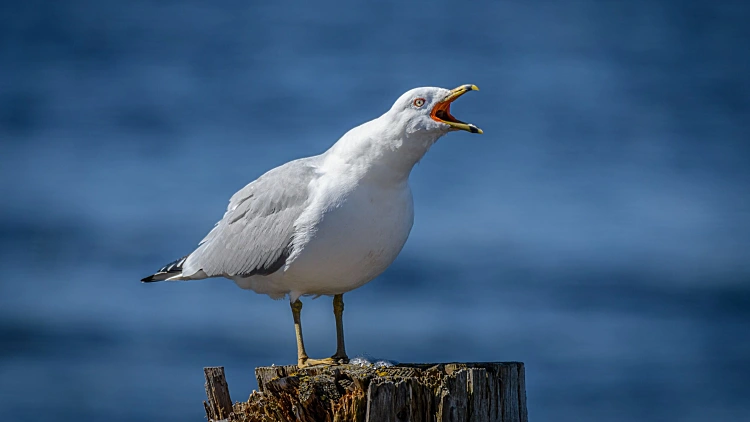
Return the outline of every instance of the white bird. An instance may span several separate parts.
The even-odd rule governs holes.
[[[267,172],[233,195],[224,216],[190,254],[167,265],[141,281],[184,280],[224,277],[231,279],[240,287],[276,298],[289,297],[296,331],[299,367],[321,364],[348,363],[343,336],[343,294],[359,287],[374,279],[390,265],[401,251],[411,230],[414,218],[412,193],[408,181],[411,170],[437,140],[450,131],[463,130],[482,134],[476,126],[459,121],[450,114],[451,102],[467,92],[479,89],[474,85],[463,85],[451,90],[434,87],[415,88],[403,94],[386,113],[347,132],[323,154],[291,161]],[[301,326],[301,297],[309,295],[332,295],[337,335],[337,351],[330,359],[309,359],[304,348]]]

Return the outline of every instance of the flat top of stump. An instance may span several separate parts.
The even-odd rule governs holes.
[[[268,382],[277,379],[292,376],[315,376],[324,375],[337,377],[343,374],[355,374],[359,376],[369,376],[388,379],[418,377],[435,373],[440,373],[451,376],[455,371],[462,369],[483,369],[493,371],[500,371],[506,368],[515,367],[523,369],[523,363],[519,362],[452,362],[448,363],[401,363],[391,366],[356,365],[352,364],[329,366],[321,365],[300,369],[295,365],[259,367],[254,370],[260,391],[264,391]]]

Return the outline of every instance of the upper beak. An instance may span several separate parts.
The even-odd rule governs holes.
[[[457,119],[450,114],[450,106],[453,101],[464,94],[470,91],[477,91],[480,89],[475,85],[467,84],[458,87],[450,91],[446,97],[435,105],[431,113],[431,117],[436,121],[447,124],[457,130],[465,130],[474,133],[482,134],[484,132],[474,125],[463,122]]]

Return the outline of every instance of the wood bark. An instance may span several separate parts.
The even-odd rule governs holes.
[[[240,422],[461,422],[527,422],[524,364],[519,362],[488,363],[402,364],[390,367],[372,367],[352,365],[310,367],[300,370],[294,365],[255,368],[260,391],[254,391],[246,402],[235,403],[228,420]]]
[[[205,385],[205,389],[208,400],[203,402],[207,417],[209,421],[213,421],[226,420],[233,411],[233,407],[229,392],[228,385],[226,381],[223,367],[204,367]]]

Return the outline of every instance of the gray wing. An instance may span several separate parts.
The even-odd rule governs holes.
[[[268,275],[281,268],[291,252],[295,222],[310,201],[308,191],[310,183],[316,175],[317,156],[292,161],[269,171],[233,195],[224,216],[201,242],[198,248],[189,255],[183,266],[182,275],[188,277],[202,270],[207,277],[222,276],[235,276]]]

